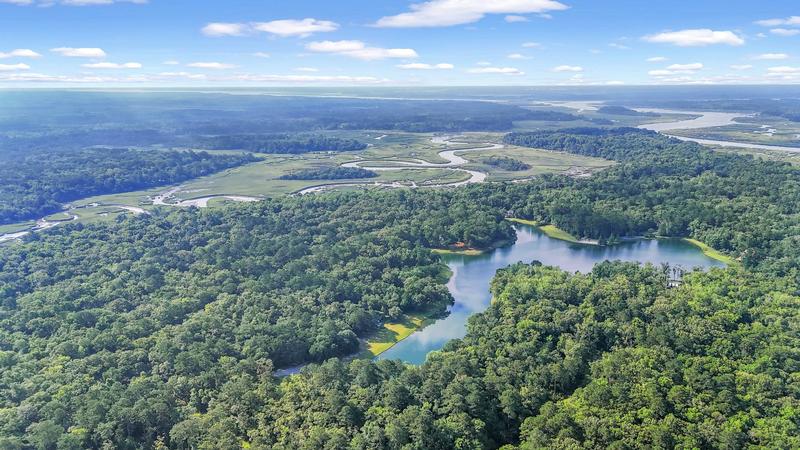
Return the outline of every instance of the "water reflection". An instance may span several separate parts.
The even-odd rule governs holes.
[[[596,263],[608,260],[617,260],[656,264],[668,263],[688,269],[697,267],[706,268],[724,266],[719,262],[708,258],[696,247],[686,242],[674,239],[654,240],[635,240],[608,247],[574,244],[550,238],[534,227],[519,225],[517,229],[517,241],[514,245],[478,256],[449,255],[442,257],[454,274],[447,286],[455,300],[448,316],[419,331],[381,355],[380,359],[400,359],[413,364],[422,364],[430,351],[439,350],[447,341],[465,336],[467,319],[472,315],[485,310],[490,302],[489,284],[497,270],[517,262],[529,263],[535,260],[573,272],[588,272]]]

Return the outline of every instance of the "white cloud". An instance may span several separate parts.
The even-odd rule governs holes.
[[[503,19],[508,23],[518,23],[529,22],[529,20],[527,17],[519,15],[508,15]]]
[[[298,67],[293,70],[300,72],[305,72],[314,73],[319,72],[319,69],[312,67]]]
[[[739,71],[752,69],[754,67],[751,65],[745,64],[743,65],[732,65],[729,67],[733,70],[735,70]]]
[[[142,68],[142,64],[136,62],[120,63],[102,62],[94,63],[84,64],[81,66],[85,68],[96,69],[138,69]]]
[[[0,59],[17,57],[20,58],[38,58],[42,56],[42,55],[29,49],[15,49],[9,52],[0,52]]]
[[[10,71],[29,70],[30,68],[31,67],[26,64],[18,63],[20,64],[0,64],[0,71]]]
[[[248,27],[246,24],[238,23],[209,23],[201,30],[204,35],[213,37],[230,36],[242,36],[248,32]]]
[[[423,63],[411,63],[409,64],[403,64],[396,66],[399,68],[405,70],[450,70],[454,69],[454,64],[445,63],[435,64],[435,65]]]
[[[512,59],[521,60],[530,59],[529,57],[519,53],[514,53],[507,55],[507,58]]]
[[[762,54],[754,57],[754,59],[759,60],[784,60],[789,58],[789,55],[784,53],[765,53],[767,54]]]
[[[336,31],[339,27],[337,23],[329,21],[319,20],[312,18],[308,18],[301,20],[279,20],[268,22],[257,23],[253,24],[253,29],[283,37],[295,36],[306,37],[315,33]]]
[[[746,43],[743,39],[731,31],[716,31],[709,29],[689,29],[680,31],[668,32],[646,36],[642,39],[646,41],[654,43],[665,43],[683,47],[705,46],[719,44],[738,46]]]
[[[703,63],[690,63],[686,64],[673,64],[664,69],[652,70],[648,72],[648,75],[655,77],[665,77],[679,75],[691,75],[704,68]]]
[[[619,50],[628,50],[631,48],[622,44],[616,43],[611,43],[610,42],[609,47],[615,48]]]
[[[343,40],[341,41],[318,41],[312,42],[306,45],[307,50],[318,53],[328,53],[342,55],[364,60],[378,60],[392,58],[417,58],[418,54],[415,50],[407,48],[388,48],[368,47],[364,42],[356,40]]]
[[[476,65],[482,67],[487,67],[492,66],[492,63],[487,61],[479,61],[481,62],[477,62]]]
[[[651,57],[646,59],[647,62],[663,62],[668,60],[668,58],[660,56],[656,56],[658,57]]]
[[[526,42],[522,44],[522,47],[527,48],[539,48],[543,46],[539,43],[535,42]]]
[[[523,75],[525,73],[516,68],[508,67],[483,67],[481,68],[477,68],[469,69],[467,73],[476,74],[491,74],[514,75]]]
[[[780,66],[768,68],[768,72],[775,74],[795,74],[800,73],[800,67]]]
[[[62,56],[69,57],[96,58],[103,58],[107,56],[104,50],[97,48],[82,48],[62,47],[51,49],[51,52],[57,53]]]
[[[775,28],[770,30],[770,34],[771,33],[775,35],[787,37],[794,36],[800,34],[800,29]]]
[[[215,62],[196,62],[194,63],[187,64],[188,67],[206,69],[222,70],[236,68],[237,66],[230,64]]]
[[[180,62],[175,60],[168,60],[161,63],[164,65],[180,65]]]
[[[703,69],[704,65],[701,63],[691,63],[689,64],[674,64],[667,67],[668,70],[679,71],[695,71]]]
[[[557,66],[552,69],[553,72],[582,72],[584,71],[583,67],[579,66],[563,65],[559,65],[561,66]]]
[[[792,17],[784,18],[768,19],[755,22],[756,24],[767,27],[786,26],[800,26],[800,16],[790,16]]]
[[[272,56],[268,53],[262,52],[255,52],[257,53],[253,53],[253,56],[260,58],[269,58]]]
[[[234,36],[241,36],[261,32],[270,34],[281,37],[308,37],[315,33],[328,32],[336,31],[340,25],[331,21],[320,20],[312,18],[307,18],[300,20],[295,20],[289,19],[266,22],[240,23],[212,22],[208,24],[201,30],[203,34],[213,37]]]
[[[563,10],[569,8],[560,2],[552,0],[432,0],[427,2],[411,5],[411,11],[397,15],[384,17],[378,20],[375,26],[390,28],[436,27],[444,27],[477,22],[490,14],[507,14],[514,15]]]

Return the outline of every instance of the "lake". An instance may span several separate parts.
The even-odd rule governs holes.
[[[571,243],[551,238],[536,228],[524,225],[516,225],[517,241],[514,245],[476,256],[442,255],[443,260],[453,272],[448,288],[455,300],[448,316],[415,333],[380,355],[378,359],[399,359],[412,364],[422,364],[429,352],[440,349],[447,341],[463,337],[466,333],[466,322],[471,315],[484,311],[489,307],[491,299],[489,285],[497,270],[518,262],[528,263],[537,260],[546,265],[556,266],[571,272],[589,272],[595,264],[607,260],[617,260],[656,264],[667,263],[687,269],[696,268],[724,267],[723,263],[707,257],[694,245],[678,239],[633,240],[612,246],[597,246]]]

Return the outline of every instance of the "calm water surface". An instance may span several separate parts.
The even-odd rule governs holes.
[[[455,300],[448,316],[417,332],[379,356],[380,359],[400,359],[413,364],[422,364],[429,352],[440,349],[447,341],[466,335],[466,322],[469,316],[486,310],[490,303],[489,285],[497,270],[518,262],[530,263],[536,259],[546,265],[556,266],[571,272],[589,272],[596,263],[608,260],[618,260],[656,264],[667,263],[689,269],[696,267],[711,268],[725,265],[707,257],[696,247],[680,240],[636,240],[609,247],[574,244],[550,238],[534,227],[519,225],[517,229],[517,241],[515,245],[478,256],[449,255],[442,257],[454,274],[447,285]]]

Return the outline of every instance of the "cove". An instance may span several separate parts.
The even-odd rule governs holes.
[[[467,320],[471,315],[487,310],[491,301],[489,286],[497,270],[518,262],[529,263],[536,260],[546,265],[559,267],[567,271],[588,273],[595,264],[607,260],[620,260],[658,265],[665,263],[686,269],[720,267],[725,265],[704,255],[700,249],[689,243],[678,239],[632,240],[613,246],[599,246],[571,243],[551,238],[533,226],[519,224],[515,226],[517,234],[516,244],[476,256],[456,255],[441,255],[442,259],[448,266],[453,274],[447,286],[455,300],[449,311],[449,315],[414,333],[385,352],[379,355],[377,359],[399,359],[415,365],[423,363],[429,352],[441,349],[449,340],[465,337]]]

